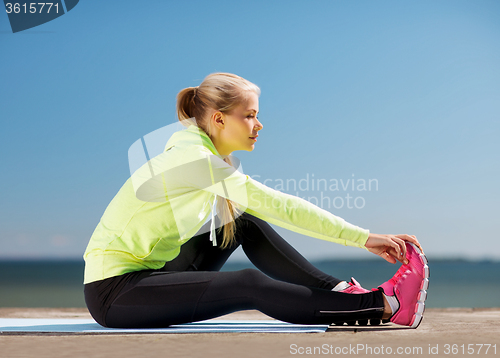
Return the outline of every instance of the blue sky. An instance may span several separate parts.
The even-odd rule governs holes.
[[[127,151],[138,138],[175,121],[175,96],[181,88],[198,85],[211,72],[233,72],[248,79],[262,88],[259,118],[264,126],[254,151],[233,153],[242,160],[244,172],[274,188],[282,182],[303,183],[300,190],[283,190],[314,202],[348,221],[377,233],[416,234],[429,257],[500,258],[500,244],[497,235],[500,165],[500,3],[496,1],[260,1],[250,2],[218,1],[110,1],[82,0],[72,11],[44,25],[12,34],[6,13],[0,14],[0,152],[2,167],[0,199],[0,258],[81,258],[89,238],[109,202],[129,175]],[[372,257],[371,253],[310,238],[277,228],[307,258]],[[312,177],[331,183],[355,180],[356,187],[312,191]],[[378,185],[364,191],[357,185],[370,180]]]

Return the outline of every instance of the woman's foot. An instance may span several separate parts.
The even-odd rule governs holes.
[[[428,287],[429,269],[427,265],[427,259],[416,245],[406,242],[408,263],[401,266],[394,276],[388,281],[378,287],[385,295],[384,299],[385,307],[383,318],[388,318],[387,306],[391,307],[391,312],[390,321],[394,323],[417,328],[422,319],[425,307],[426,291]],[[394,304],[394,298],[400,306],[394,310],[398,306]]]
[[[340,293],[359,294],[367,293],[372,292],[366,289],[364,289],[352,276],[351,278],[351,282],[347,283],[348,282],[344,281],[338,284],[333,290],[333,291],[342,292]]]
[[[352,294],[359,294],[370,293],[371,291],[364,288],[352,277],[350,282],[343,281],[336,286],[333,290],[338,292]],[[363,320],[353,321],[341,321],[332,323],[335,325],[342,325],[346,324],[350,326],[356,325],[356,321],[360,326],[364,326],[368,325],[368,319]],[[370,324],[375,325],[374,322]],[[379,319],[377,323],[379,325]]]

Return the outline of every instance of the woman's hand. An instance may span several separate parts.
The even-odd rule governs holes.
[[[398,261],[404,264],[407,264],[406,253],[406,249],[405,240],[418,246],[423,254],[423,251],[418,241],[414,235],[392,235],[376,234],[370,233],[365,245],[366,248],[371,252],[382,257],[387,261],[394,264]]]

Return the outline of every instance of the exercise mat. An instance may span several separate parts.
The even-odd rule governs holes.
[[[0,334],[41,334],[45,333],[60,334],[113,334],[117,333],[121,334],[164,333],[217,333],[222,332],[231,333],[235,332],[248,333],[254,332],[259,333],[317,333],[324,332],[328,329],[328,325],[312,325],[292,324],[274,320],[219,320],[215,319],[191,323],[172,325],[165,328],[147,328],[137,329],[107,328],[100,325],[92,319],[69,319],[65,318],[49,319],[9,318],[0,318]]]

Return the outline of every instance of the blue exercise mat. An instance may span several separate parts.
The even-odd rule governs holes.
[[[227,332],[231,333],[235,332],[280,333],[319,333],[327,331],[328,325],[309,325],[293,324],[272,320],[209,320],[193,323],[175,325],[165,328],[143,329],[126,329],[106,328],[101,326],[92,319],[39,319],[17,318],[0,318],[0,334],[21,334],[44,333],[92,334],[131,333],[212,333]]]

